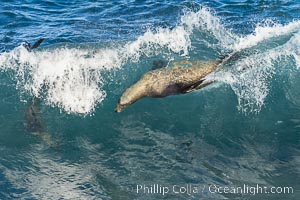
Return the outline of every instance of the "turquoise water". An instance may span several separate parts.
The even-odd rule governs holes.
[[[24,1],[9,0],[0,3],[0,51],[0,164],[0,199],[296,199],[300,198],[300,136],[299,132],[300,122],[300,1],[168,1],[90,1],[77,0],[70,3],[58,0]],[[207,88],[188,94],[158,99],[146,98],[137,102],[120,114],[114,113],[115,106],[123,91],[151,69],[153,61],[213,60],[240,50],[241,56],[206,78],[217,81]],[[39,115],[38,122],[43,128],[43,133],[35,133],[28,121],[28,109],[32,104],[33,98],[40,100],[35,106]],[[267,187],[267,192],[236,192],[226,193],[221,189],[217,193],[214,187],[226,187],[235,188],[244,186],[253,187]],[[32,44],[40,38],[46,38],[40,47],[29,52],[21,45],[26,40]],[[155,186],[169,189],[167,195],[145,189]],[[186,192],[187,185],[199,188],[194,192]],[[291,187],[293,191],[284,194],[280,188]],[[271,187],[277,188],[277,192],[271,193]]]

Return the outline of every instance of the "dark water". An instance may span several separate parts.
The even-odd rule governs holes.
[[[90,1],[77,0],[70,2],[58,0],[28,1],[9,0],[0,2],[0,73],[0,199],[299,199],[300,195],[300,49],[300,1],[159,1]],[[150,69],[154,60],[176,61],[185,60],[214,60],[234,51],[241,51],[241,57],[209,76],[216,83],[202,90],[185,95],[156,99],[142,99],[118,115],[113,111],[118,99],[124,90]],[[35,108],[39,121],[30,126],[28,111],[34,97],[39,100]],[[46,38],[40,47],[29,52],[20,44],[25,41],[33,43],[40,38]],[[155,186],[169,189],[168,194],[152,190]],[[248,191],[234,192],[237,187],[249,187]],[[267,187],[266,191],[254,190],[254,187]],[[224,187],[229,187],[231,192],[225,193]],[[196,188],[193,192],[185,189],[190,187]]]

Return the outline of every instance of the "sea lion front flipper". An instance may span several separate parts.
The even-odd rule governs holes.
[[[44,38],[40,38],[37,42],[33,43],[35,44],[33,45],[32,46],[30,49],[34,49],[38,47],[39,47],[39,46],[44,40]]]
[[[32,51],[31,50],[36,48],[40,46],[39,45],[44,41],[44,38],[40,38],[37,42],[33,43],[35,44],[31,46],[32,45],[28,42],[26,41],[22,44],[28,51]]]
[[[193,91],[198,90],[209,85],[215,81],[213,81],[205,82],[205,79],[201,79],[201,80],[181,90],[181,93],[189,93]]]

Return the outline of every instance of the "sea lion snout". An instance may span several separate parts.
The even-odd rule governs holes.
[[[145,95],[148,91],[147,92],[146,82],[142,79],[130,87],[125,90],[125,91],[120,98],[115,109],[115,112],[121,112],[126,108],[143,97],[147,95]]]
[[[114,111],[118,113],[122,112],[124,108],[123,109],[120,103],[118,103]]]
[[[128,99],[126,98],[125,98],[122,96],[119,100],[116,107],[114,111],[118,113],[122,112],[126,107],[129,107],[127,106],[131,104],[127,102],[129,101],[124,101]]]

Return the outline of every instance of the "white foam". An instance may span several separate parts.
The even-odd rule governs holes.
[[[47,87],[46,101],[52,105],[56,105],[70,113],[79,113],[86,114],[92,111],[98,103],[102,101],[106,95],[105,91],[100,88],[103,84],[102,79],[99,73],[102,70],[107,70],[116,67],[120,67],[121,65],[116,58],[117,56],[115,51],[106,50],[100,50],[95,53],[88,50],[80,49],[56,48],[58,49],[47,50],[32,52],[28,52],[25,48],[20,46],[11,52],[1,55],[1,66],[6,69],[15,70],[18,87],[24,89],[34,96],[38,97],[41,95],[43,88]]]
[[[299,66],[299,59],[300,53],[299,49],[300,41],[300,31],[292,37],[284,44],[268,50],[254,54],[248,56],[239,60],[232,64],[229,69],[222,70],[208,76],[208,80],[214,80],[221,81],[225,83],[230,85],[232,89],[235,93],[237,95],[239,104],[238,107],[241,111],[246,112],[259,112],[264,104],[267,97],[270,91],[270,86],[273,76],[277,73],[282,71],[279,69],[276,70],[276,67],[284,68],[293,66],[293,63],[290,62],[292,57],[296,62],[296,66],[300,67]],[[285,66],[288,62],[289,66]]]
[[[295,21],[290,23],[286,25],[279,24],[269,21],[265,22],[265,23],[257,25],[257,26],[252,34],[242,37],[239,38],[236,43],[232,44],[232,49],[236,51],[240,50],[254,46],[263,41],[268,39],[286,35],[291,34],[294,32],[297,32],[300,28],[300,21]]]
[[[223,48],[227,48],[233,44],[234,43],[235,43],[238,38],[238,36],[233,33],[225,28],[218,17],[216,16],[212,10],[206,7],[202,7],[198,12],[186,11],[185,15],[182,16],[180,25],[184,27],[186,27],[185,28],[187,32],[192,33],[195,29],[198,30],[205,32],[212,36],[219,41],[219,45],[223,47]]]

